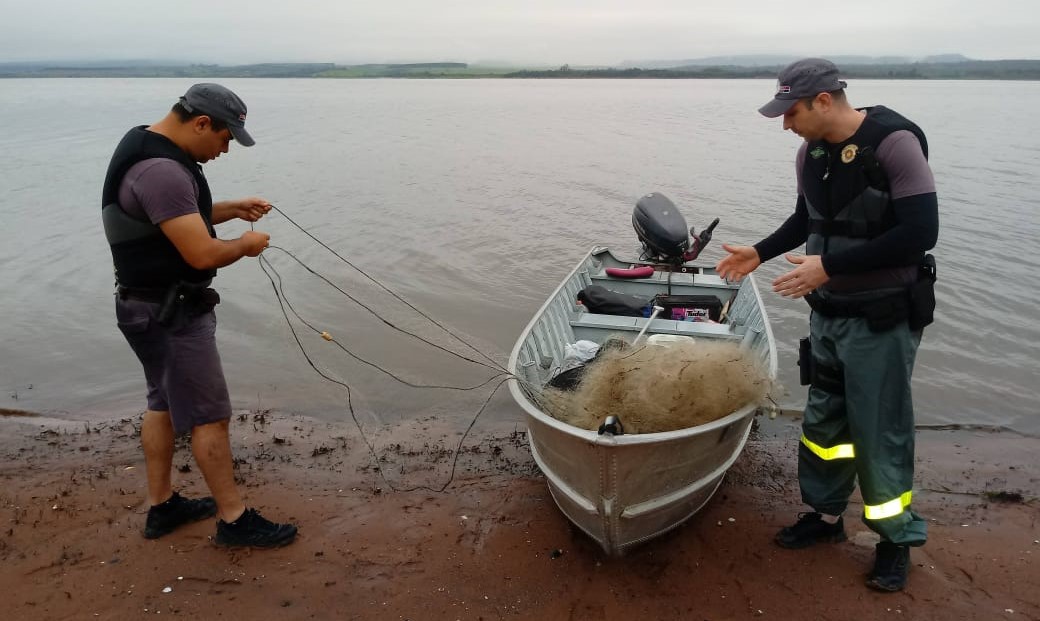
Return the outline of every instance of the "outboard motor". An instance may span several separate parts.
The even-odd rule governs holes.
[[[719,222],[718,217],[698,235],[693,227],[687,229],[687,222],[671,200],[662,194],[656,192],[645,195],[637,201],[632,218],[633,226],[644,248],[643,258],[650,261],[677,265],[696,259],[710,240],[714,229]]]

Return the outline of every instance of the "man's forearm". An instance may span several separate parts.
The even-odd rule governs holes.
[[[927,193],[893,200],[893,208],[897,222],[895,226],[877,237],[862,244],[838,253],[826,254],[822,258],[824,269],[831,275],[854,273],[886,268],[904,266],[918,260],[922,254],[935,246],[938,233],[938,219],[937,198],[935,193]]]
[[[237,201],[222,201],[213,203],[211,222],[215,225],[228,221],[237,217]]]
[[[203,266],[194,266],[201,269],[218,269],[229,265],[247,255],[249,247],[242,238],[228,240],[212,239],[211,247],[207,249],[207,254]]]
[[[785,252],[792,250],[805,243],[808,236],[808,213],[804,196],[799,196],[794,213],[772,234],[753,246],[758,253],[760,261],[763,263]]]

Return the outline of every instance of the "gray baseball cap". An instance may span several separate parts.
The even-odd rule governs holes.
[[[838,68],[830,61],[820,58],[807,58],[793,62],[778,73],[777,91],[773,99],[758,110],[762,115],[772,118],[778,117],[786,113],[798,100],[809,97],[814,97],[821,92],[831,92],[843,89],[848,85],[841,79]]]
[[[213,83],[200,83],[191,86],[179,102],[188,112],[203,114],[226,123],[236,142],[246,147],[253,146],[255,141],[244,127],[247,109],[243,101],[232,91],[221,85]]]

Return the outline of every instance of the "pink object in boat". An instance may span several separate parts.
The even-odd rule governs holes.
[[[641,266],[626,269],[618,268],[606,268],[605,272],[609,277],[630,279],[641,278],[647,278],[653,275],[655,269],[651,266]]]

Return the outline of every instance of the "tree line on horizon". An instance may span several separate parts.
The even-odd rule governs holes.
[[[567,64],[554,69],[523,69],[471,66],[466,63],[424,63],[340,65],[332,63],[269,63],[226,66],[211,64],[169,65],[97,65],[93,66],[49,65],[42,63],[0,63],[0,78],[97,77],[268,78],[559,78],[571,79],[592,78],[622,79],[641,78],[674,79],[707,78],[720,79],[775,78],[780,66],[750,66],[730,65],[708,66],[694,65],[666,68],[573,68]],[[851,64],[843,67],[843,75],[849,78],[872,79],[959,79],[1040,80],[1040,60],[1002,60],[990,61],[967,60],[959,62],[930,62]]]

